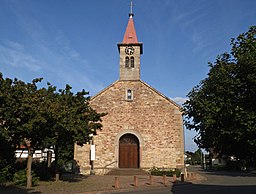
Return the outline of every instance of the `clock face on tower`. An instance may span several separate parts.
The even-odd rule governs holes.
[[[125,53],[128,55],[132,55],[134,52],[134,48],[131,46],[127,46],[125,49]]]

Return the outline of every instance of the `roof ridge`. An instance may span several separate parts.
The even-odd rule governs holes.
[[[156,89],[145,82],[143,80],[139,79],[140,80],[126,80],[127,81],[131,81],[138,82],[136,81],[140,82],[158,94],[162,97],[166,99],[166,100],[170,102],[174,105],[179,108],[182,108],[182,106],[177,103],[173,100],[163,94]],[[105,88],[95,95],[96,96],[91,97],[90,101],[91,101],[96,98],[96,97],[100,95],[106,91],[111,87],[117,83],[120,82],[125,82],[125,80],[116,80],[116,81],[111,84]]]
[[[148,87],[161,96],[176,106],[180,108],[182,108],[181,105],[180,105],[173,100],[163,94],[153,87],[148,84],[142,80],[139,80],[140,82],[144,84],[144,85]]]

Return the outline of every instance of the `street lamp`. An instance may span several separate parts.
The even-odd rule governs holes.
[[[93,134],[89,134],[89,136],[91,139],[90,154],[90,162],[91,164],[90,175],[95,175],[94,167],[95,153],[94,137],[94,136]]]

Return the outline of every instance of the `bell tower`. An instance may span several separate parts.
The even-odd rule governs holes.
[[[129,19],[124,36],[122,43],[117,43],[120,56],[120,80],[129,80],[127,81],[134,80],[140,80],[140,56],[143,52],[143,44],[139,42],[138,41],[134,25],[133,17],[134,15],[132,10],[133,6],[133,2],[131,1],[130,7]]]

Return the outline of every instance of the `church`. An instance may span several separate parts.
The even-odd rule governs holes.
[[[143,53],[143,43],[138,41],[134,23],[134,17],[131,4],[131,10],[125,33],[122,42],[117,44],[120,57],[119,69],[120,73],[118,80],[91,98],[90,106],[100,113],[108,113],[103,117],[102,122],[103,127],[101,131],[97,131],[97,135],[93,136],[90,145],[86,144],[82,147],[75,144],[74,153],[74,159],[77,163],[81,174],[106,174],[115,169],[121,168],[125,168],[149,170],[153,167],[166,168],[170,169],[175,168],[184,168],[184,138],[182,114],[179,105],[140,79],[140,58]]]

